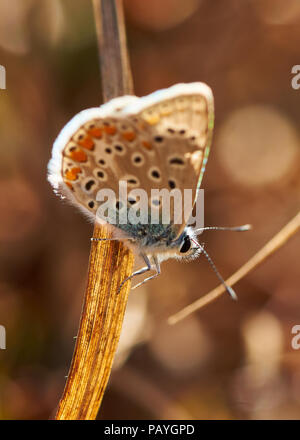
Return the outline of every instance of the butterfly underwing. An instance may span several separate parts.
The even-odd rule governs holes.
[[[164,207],[160,200],[152,197],[153,190],[183,191],[190,188],[194,204],[201,183],[208,157],[212,136],[214,112],[212,91],[205,83],[196,82],[187,84],[177,84],[167,89],[159,90],[145,97],[127,96],[116,98],[99,107],[85,110],[76,115],[61,131],[54,144],[51,159],[48,166],[48,179],[57,193],[65,197],[94,221],[107,224],[112,230],[116,239],[127,239],[130,244],[144,259],[147,266],[131,275],[143,273],[153,268],[157,271],[151,278],[160,273],[160,262],[170,257],[189,258],[197,256],[202,250],[196,239],[196,232],[187,223],[187,216],[178,220],[172,197],[168,222],[162,221],[162,211]],[[130,221],[129,211],[133,210],[140,215],[146,212],[145,206],[134,193],[139,188],[147,195],[147,214],[142,223]],[[101,209],[104,203],[99,195],[108,190],[117,195],[109,203],[106,216]],[[125,201],[119,199],[120,182],[125,183],[130,195]],[[159,221],[154,224],[149,214],[150,210],[157,209]],[[126,216],[120,221],[122,211]],[[185,208],[183,201],[180,207]]]

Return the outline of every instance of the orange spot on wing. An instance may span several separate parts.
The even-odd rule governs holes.
[[[74,190],[72,184],[70,182],[66,181],[64,181],[67,186],[73,191]]]
[[[70,156],[74,161],[79,162],[86,162],[87,160],[87,155],[83,150],[79,149],[75,150],[70,152]]]
[[[152,150],[152,146],[150,142],[146,141],[142,141],[142,143],[143,147],[149,150]]]
[[[128,132],[124,132],[122,135],[124,139],[131,142],[132,141],[136,138],[136,134],[132,131],[126,131]]]
[[[161,115],[165,116],[169,116],[172,112],[172,110],[168,108],[162,108],[161,111]]]
[[[158,123],[160,119],[160,116],[158,114],[155,114],[151,115],[147,115],[145,118],[146,122],[151,125],[154,125]]]
[[[106,133],[110,135],[114,135],[116,132],[117,131],[115,126],[113,125],[105,125],[107,126],[103,126],[105,127],[103,128],[105,132]]]
[[[72,181],[77,180],[78,176],[78,172],[79,173],[81,172],[81,168],[77,167],[75,167],[69,170],[65,173],[65,178]]]
[[[77,142],[80,143],[78,144],[85,148],[89,150],[93,150],[95,145],[92,139],[88,136],[87,136]]]
[[[88,134],[92,136],[93,137],[100,139],[102,136],[102,129],[98,127],[95,127],[93,128],[89,130],[88,129]]]

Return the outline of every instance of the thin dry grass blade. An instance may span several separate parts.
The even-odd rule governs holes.
[[[263,262],[286,243],[300,228],[300,211],[288,224],[283,227],[279,233],[274,236],[271,240],[244,265],[239,270],[226,280],[226,283],[230,286],[232,286],[247,275],[251,271]],[[184,308],[180,311],[168,318],[168,323],[172,325],[175,324],[196,311],[215,300],[219,297],[226,291],[223,285],[220,285],[210,292]]]

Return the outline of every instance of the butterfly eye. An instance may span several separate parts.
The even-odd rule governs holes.
[[[180,253],[185,253],[189,251],[191,247],[191,242],[189,237],[185,237],[184,241],[180,249]]]

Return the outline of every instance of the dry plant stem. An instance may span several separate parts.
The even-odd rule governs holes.
[[[100,68],[101,69],[103,102],[105,102],[115,97],[133,93],[133,84],[126,43],[126,36],[122,4],[122,0],[93,0],[95,18],[98,41]]]
[[[280,232],[273,237],[269,242],[235,273],[225,281],[231,287],[244,277],[252,270],[263,262],[286,243],[300,228],[300,211],[287,225],[282,228]],[[170,324],[175,324],[199,309],[210,303],[222,295],[225,291],[224,285],[220,285],[204,296],[200,298],[177,313],[169,317],[168,322]]]
[[[89,419],[95,419],[97,415],[110,374],[115,353],[120,335],[130,287],[130,282],[126,283],[118,295],[117,292],[121,282],[132,273],[134,258],[133,254],[123,243],[115,241],[92,242],[90,254],[87,285],[77,340],[67,381],[56,415],[56,420]],[[121,0],[93,0],[98,40],[103,97],[105,101],[114,97],[133,93],[131,76],[127,54],[125,32]],[[110,238],[111,234],[105,226],[95,225],[93,236],[97,238]]]

